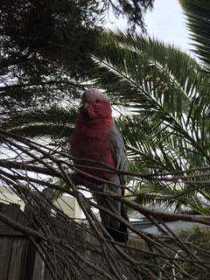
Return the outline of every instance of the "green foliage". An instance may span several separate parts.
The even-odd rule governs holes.
[[[203,207],[201,196],[208,194],[207,174],[201,171],[184,172],[185,170],[207,166],[210,162],[210,133],[209,104],[210,100],[209,81],[209,75],[204,71],[203,67],[190,56],[170,45],[166,45],[153,39],[125,34],[105,33],[102,38],[102,52],[93,58],[97,66],[95,78],[98,83],[107,90],[115,101],[126,106],[132,114],[122,119],[119,123],[125,138],[130,159],[140,172],[144,174],[158,174],[166,177],[165,181],[161,177],[139,180],[139,202],[148,201],[153,198],[160,203],[175,204],[175,209],[179,208],[184,205],[194,209],[200,213],[208,213],[207,207]],[[171,177],[180,173],[191,178],[182,180]],[[193,178],[195,174],[198,178]]]
[[[27,108],[31,106],[35,107],[45,104],[52,103],[55,98],[62,100],[63,95],[68,96],[73,92],[82,88],[75,81],[80,81],[89,75],[89,71],[93,64],[90,56],[98,47],[98,38],[102,28],[103,17],[111,5],[119,14],[127,15],[134,25],[139,23],[143,29],[143,13],[147,8],[152,7],[153,0],[147,0],[119,1],[119,6],[112,5],[112,0],[106,0],[102,1],[96,0],[57,0],[53,1],[31,0],[2,0],[0,8],[0,25],[1,35],[0,58],[0,73],[1,85],[0,89],[1,95],[0,107],[1,111],[5,109],[10,110],[19,109],[23,107]],[[135,17],[132,16],[134,12]]]
[[[1,85],[0,89],[1,95],[0,108],[2,112],[6,109],[8,111],[13,112],[22,108],[29,109],[55,103],[71,95],[71,98],[81,88],[75,80],[83,78],[87,74],[87,70],[92,63],[90,59],[90,53],[96,48],[98,33],[100,29],[98,26],[98,21],[101,9],[97,1],[90,0],[86,1],[72,1],[64,0],[60,1],[10,0],[8,1],[1,1],[0,14],[1,43],[0,50],[0,73]]]
[[[188,242],[188,246],[190,246],[194,247],[194,254],[200,258],[200,260],[204,263],[208,263],[209,256],[210,242],[210,231],[207,229],[202,229],[198,227],[196,227],[191,231],[185,231],[180,234],[180,238],[185,241]],[[210,272],[202,273],[197,267],[192,264],[188,263],[183,263],[185,264],[181,264],[183,269],[191,275],[191,277],[195,277],[192,279],[207,280],[208,280],[210,276]],[[179,257],[185,257],[183,253],[181,251]]]
[[[154,0],[130,0],[132,1],[124,0],[115,0],[117,1],[110,0],[106,0],[104,1],[105,5],[111,6],[116,15],[116,16],[123,15],[121,16],[126,15],[128,19],[128,23],[130,24],[131,28],[131,30],[135,30],[135,26],[140,26],[142,30],[145,30],[144,25],[143,15],[146,10],[153,7]]]
[[[141,129],[136,129],[134,134],[128,132],[141,141],[138,145],[142,147],[144,143],[149,142],[149,149],[158,144],[158,150],[164,155],[166,148],[171,151],[171,156],[173,155],[172,150],[181,149],[180,155],[184,150],[184,155],[190,156],[192,150],[197,154],[202,156],[202,160],[209,161],[209,153],[206,147],[210,144],[204,142],[209,140],[203,135],[209,135],[208,105],[210,96],[208,84],[209,78],[202,70],[199,64],[187,55],[171,46],[167,46],[154,40],[122,34],[116,35],[110,33],[110,39],[106,38],[107,43],[104,48],[101,56],[94,59],[99,69],[97,81],[114,95],[118,97],[121,102],[127,103],[131,110],[138,113],[138,117],[131,117],[130,122],[127,126],[131,131],[135,125],[140,125]],[[177,163],[167,162],[167,165],[171,168],[177,168]],[[169,147],[161,147],[167,142]]]
[[[210,63],[210,45],[209,47],[210,35],[209,25],[210,19],[210,2],[206,0],[193,0],[195,1],[187,0],[180,0],[181,5],[184,9],[187,19],[188,26],[190,30],[191,37],[194,43],[193,44],[195,48],[195,52],[203,63],[204,63],[206,70],[209,71]]]
[[[8,120],[6,119],[4,123],[2,123],[2,128],[9,132],[22,135],[22,136],[33,137],[49,136],[57,139],[61,139],[64,137],[68,137],[71,133],[72,129],[72,125],[75,121],[76,117],[76,111],[74,107],[64,109],[57,106],[54,106],[46,110],[46,108],[29,112],[28,111],[24,112],[15,113],[14,116],[10,116]]]
[[[77,72],[79,64],[83,62],[87,63],[86,59],[89,52],[93,50],[96,33],[96,28],[97,14],[100,10],[97,2],[92,0],[86,1],[68,1],[64,0],[60,1],[39,1],[29,0],[25,1],[21,0],[16,1],[11,0],[7,1],[2,1],[0,10],[1,12],[1,19],[0,24],[2,32],[2,43],[1,47],[2,58],[2,62],[6,67],[13,66],[16,71],[20,70],[24,71],[27,80],[32,76],[35,80],[40,79],[40,75],[46,74],[50,75],[55,67],[64,66],[73,74]],[[82,57],[78,56],[83,53]],[[82,67],[78,70],[82,71]]]

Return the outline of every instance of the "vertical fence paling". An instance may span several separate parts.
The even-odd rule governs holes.
[[[0,280],[31,280],[30,277],[31,277],[28,273],[29,268],[32,272],[34,264],[29,262],[29,242],[25,236],[21,233],[13,229],[4,223],[0,222]],[[12,204],[7,205],[7,204],[0,203],[0,212],[4,214],[8,217],[23,225],[27,222],[25,217],[20,209],[18,205]],[[37,278],[33,280],[38,280]]]

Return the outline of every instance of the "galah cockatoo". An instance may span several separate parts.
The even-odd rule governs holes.
[[[76,123],[74,131],[71,137],[70,143],[72,155],[75,157],[74,164],[79,164],[84,166],[79,168],[83,173],[75,173],[72,178],[75,183],[83,185],[93,190],[93,195],[98,205],[106,209],[110,210],[114,213],[128,220],[127,212],[125,206],[122,202],[103,195],[97,194],[97,192],[107,193],[111,192],[123,196],[124,194],[125,176],[114,173],[107,172],[106,170],[100,170],[94,169],[94,167],[103,168],[102,163],[114,168],[124,171],[126,171],[128,162],[126,156],[124,142],[122,137],[116,126],[112,117],[112,110],[110,100],[99,89],[91,88],[84,93],[82,97],[81,106]],[[109,214],[99,208],[102,223],[114,240],[120,242],[127,242],[128,238],[127,226]],[[76,159],[86,159],[94,162],[77,161]],[[114,185],[100,181],[100,178],[114,184]],[[84,174],[87,173],[91,175],[90,177]],[[87,167],[92,167],[92,169]]]

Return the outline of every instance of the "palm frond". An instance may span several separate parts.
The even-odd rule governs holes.
[[[16,113],[12,118],[12,116],[8,119],[3,122],[2,126],[6,131],[25,136],[29,137],[44,136],[49,136],[57,138],[61,138],[71,135],[72,127],[75,121],[76,116],[76,112],[75,108],[62,108],[54,106],[45,110],[36,110],[29,112]]]
[[[99,56],[93,58],[97,66],[97,82],[113,94],[114,98],[125,104],[138,113],[145,114],[151,121],[158,120],[161,124],[161,129],[166,130],[170,134],[179,136],[179,144],[185,148],[199,152],[204,159],[203,163],[210,162],[210,158],[206,148],[209,144],[205,135],[209,135],[208,105],[210,101],[209,76],[204,73],[202,67],[191,57],[172,46],[161,43],[155,40],[145,38],[141,36],[133,36],[120,33],[116,35],[112,33],[104,34],[105,38],[104,46]]]
[[[181,5],[184,9],[187,19],[188,26],[190,30],[191,34],[191,37],[194,43],[193,44],[195,48],[194,52],[198,55],[199,59],[204,63],[209,72],[210,66],[210,32],[209,28],[210,20],[210,2],[205,0],[193,0],[195,1],[187,0],[180,0]]]
[[[148,181],[144,178],[133,182],[133,188],[145,203],[154,199],[160,203],[164,201],[169,206],[173,204],[177,209],[182,205],[194,209],[200,213],[204,213],[208,210],[203,204],[203,195],[200,191],[206,191],[206,187],[200,181],[192,182],[184,180],[173,181],[173,174],[183,172],[187,169],[210,165],[210,159],[210,132],[209,107],[210,97],[209,84],[210,80],[208,75],[200,64],[190,56],[170,45],[165,44],[153,39],[125,34],[105,33],[101,53],[93,57],[96,65],[95,76],[96,82],[108,91],[116,103],[124,104],[132,112],[128,117],[119,119],[117,124],[120,126],[126,142],[131,169],[144,174],[170,174],[172,180],[165,182],[157,179]]]

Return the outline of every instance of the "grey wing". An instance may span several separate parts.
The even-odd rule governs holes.
[[[111,129],[110,134],[111,147],[113,151],[113,156],[117,163],[117,169],[121,170],[122,171],[127,171],[128,169],[128,160],[127,158],[125,146],[123,138],[116,125],[114,123],[114,127]],[[119,176],[120,180],[120,184],[123,185],[126,183],[126,177],[125,175],[121,175]]]

